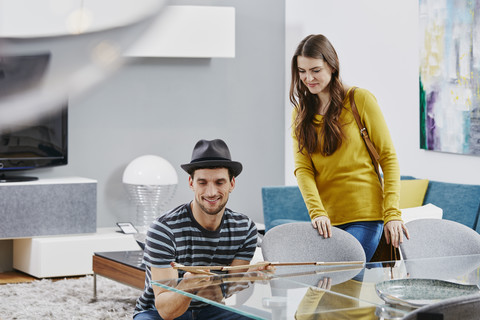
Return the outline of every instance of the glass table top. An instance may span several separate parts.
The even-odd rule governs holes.
[[[143,250],[136,250],[134,251],[125,251],[103,252],[95,252],[94,255],[114,261],[143,271],[145,270],[145,266],[142,262],[143,256]]]
[[[252,319],[400,319],[421,305],[460,295],[479,293],[480,273],[480,255],[404,260],[380,263],[367,263],[363,265],[311,266],[277,266],[274,272],[253,272],[212,275],[201,275],[182,279],[154,280],[154,285],[188,296],[199,301],[236,312]]]

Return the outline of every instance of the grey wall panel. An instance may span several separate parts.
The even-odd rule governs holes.
[[[27,183],[18,185],[4,184],[0,185],[0,238],[14,238],[51,235],[91,233],[96,231],[97,220],[96,201],[96,183],[69,183],[53,184]]]

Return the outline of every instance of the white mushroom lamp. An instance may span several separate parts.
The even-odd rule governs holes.
[[[158,217],[164,207],[171,199],[175,193],[178,182],[178,177],[175,169],[169,162],[160,156],[152,155],[146,155],[133,159],[127,166],[123,174],[123,183],[130,199],[137,207],[136,218],[134,224],[140,232],[135,236],[138,241],[144,242],[149,225]]]

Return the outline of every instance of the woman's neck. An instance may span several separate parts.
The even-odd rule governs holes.
[[[321,115],[325,115],[328,110],[331,101],[330,94],[328,93],[320,93],[318,94],[319,100],[319,104],[317,113]]]

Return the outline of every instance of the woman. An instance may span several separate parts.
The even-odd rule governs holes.
[[[361,243],[365,251],[367,262],[371,259],[378,245],[383,231],[387,242],[398,248],[403,239],[403,231],[409,239],[408,231],[402,222],[399,207],[400,173],[395,150],[386,124],[375,97],[367,90],[359,88],[355,90],[355,100],[359,114],[380,156],[379,162],[384,176],[384,189],[379,181],[367,149],[353,116],[348,95],[351,89],[341,82],[339,61],[335,49],[324,35],[309,35],[298,46],[292,59],[292,79],[290,91],[290,100],[294,106],[292,118],[292,130],[296,178],[309,212],[313,227],[318,229],[319,234],[327,238],[332,236],[332,225],[345,230],[355,236]]]

